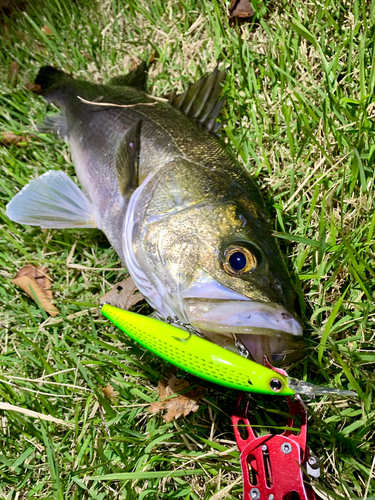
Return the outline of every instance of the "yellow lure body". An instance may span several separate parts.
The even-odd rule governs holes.
[[[208,381],[236,390],[273,395],[288,396],[295,394],[288,384],[288,378],[270,369],[202,338],[191,334],[172,325],[153,318],[126,311],[105,303],[101,310],[102,314],[133,339],[152,352],[174,365],[190,373]]]

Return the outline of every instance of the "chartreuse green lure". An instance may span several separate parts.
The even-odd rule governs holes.
[[[232,352],[204,339],[159,320],[120,309],[105,303],[100,312],[124,332],[147,349],[169,362],[190,373],[208,381],[234,389],[247,392],[288,396],[296,394],[314,394],[357,395],[351,391],[344,391],[327,387],[318,386],[293,379]]]

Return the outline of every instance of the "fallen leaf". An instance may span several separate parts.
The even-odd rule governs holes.
[[[134,293],[139,290],[130,276],[114,286],[111,290],[101,297],[100,302],[100,307],[106,303],[121,308],[119,309],[127,310],[139,302],[144,300],[144,296],[140,293]]]
[[[107,383],[107,385],[105,388],[101,388],[102,391],[106,398],[111,400],[116,401],[119,395],[119,393],[109,384],[111,383]]]
[[[164,401],[159,401],[151,404],[148,410],[152,413],[157,413],[163,410],[167,410],[166,414],[163,416],[163,420],[170,422],[174,419],[177,419],[181,416],[186,416],[191,412],[196,412],[199,407],[199,400],[203,397],[206,390],[204,387],[199,387],[182,395],[181,394],[177,396]],[[190,385],[185,379],[179,379],[173,374],[169,381],[165,380],[159,381],[158,385],[159,399],[165,399],[189,387]]]
[[[52,29],[46,24],[41,28],[41,31],[46,35],[52,35],[53,33]]]
[[[41,306],[50,316],[54,317],[58,315],[59,313],[58,309],[52,304],[51,300],[53,296],[51,288],[51,281],[49,277],[49,272],[47,266],[36,266],[32,264],[28,264],[19,270],[15,278],[10,281],[20,288],[26,293],[35,301],[35,295],[39,301]]]
[[[9,132],[0,132],[0,144],[8,146],[12,144],[15,145],[22,145],[22,143],[26,143],[28,139],[24,136],[15,134],[13,132],[7,131]]]
[[[240,25],[246,22],[249,22],[253,15],[254,15],[254,11],[251,5],[249,0],[232,0],[229,12],[229,26],[233,26],[237,24]]]
[[[167,380],[165,379],[163,380],[159,380],[158,385],[159,400],[162,400],[168,397],[166,389],[167,387]],[[155,404],[154,402],[153,404]],[[158,404],[157,402],[156,404]]]
[[[178,379],[174,374],[167,380],[163,380],[158,382],[159,399],[163,399],[179,392],[180,392],[189,387],[189,382],[183,379]]]
[[[137,62],[134,58],[132,61],[132,64],[130,68],[129,72],[134,70],[138,67],[138,63]]]
[[[14,60],[15,61],[12,61],[9,67],[8,79],[9,83],[13,86],[16,86],[17,80],[18,70],[19,72],[19,66],[18,62]]]
[[[149,65],[151,65],[155,63],[156,62],[155,59],[157,55],[157,51],[155,49],[153,53],[151,56],[149,61]]]
[[[42,89],[41,85],[30,82],[28,82],[25,84],[25,88],[30,91],[36,94],[40,94],[42,91]]]
[[[49,271],[47,266],[36,266],[32,264],[27,264],[17,272],[16,278],[24,276],[28,276],[30,278],[35,279],[38,285],[49,298],[53,298],[51,287],[51,281],[49,277]]]

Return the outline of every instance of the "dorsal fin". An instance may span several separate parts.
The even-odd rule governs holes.
[[[136,88],[140,90],[145,91],[146,89],[148,69],[148,65],[146,62],[142,61],[138,66],[125,75],[121,75],[113,78],[109,81],[109,85],[120,86],[127,86]]]
[[[227,74],[227,70],[219,70],[217,66],[214,71],[188,87],[185,93],[178,95],[172,93],[169,100],[170,104],[198,123],[202,127],[215,135],[223,123],[216,122],[218,116],[225,101],[225,99],[220,100],[219,97],[222,91],[222,83],[226,78]]]
[[[138,186],[139,170],[140,138],[142,121],[140,120],[132,126],[125,134],[122,139],[116,152],[116,169],[121,195],[123,196],[130,192],[135,190]]]

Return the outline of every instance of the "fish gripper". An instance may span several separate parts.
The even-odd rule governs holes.
[[[240,457],[243,479],[243,500],[317,500],[306,473],[315,477],[319,476],[319,464],[316,458],[310,454],[307,444],[307,411],[298,397],[294,402],[288,397],[286,398],[291,416],[288,420],[286,430],[281,434],[256,436],[247,415],[249,404],[247,400],[245,408],[241,410],[242,393],[239,393],[234,413],[232,419],[236,441],[240,451]],[[301,424],[299,433],[295,435],[292,429],[296,417],[300,417]],[[245,433],[247,437],[242,437],[241,430]]]

